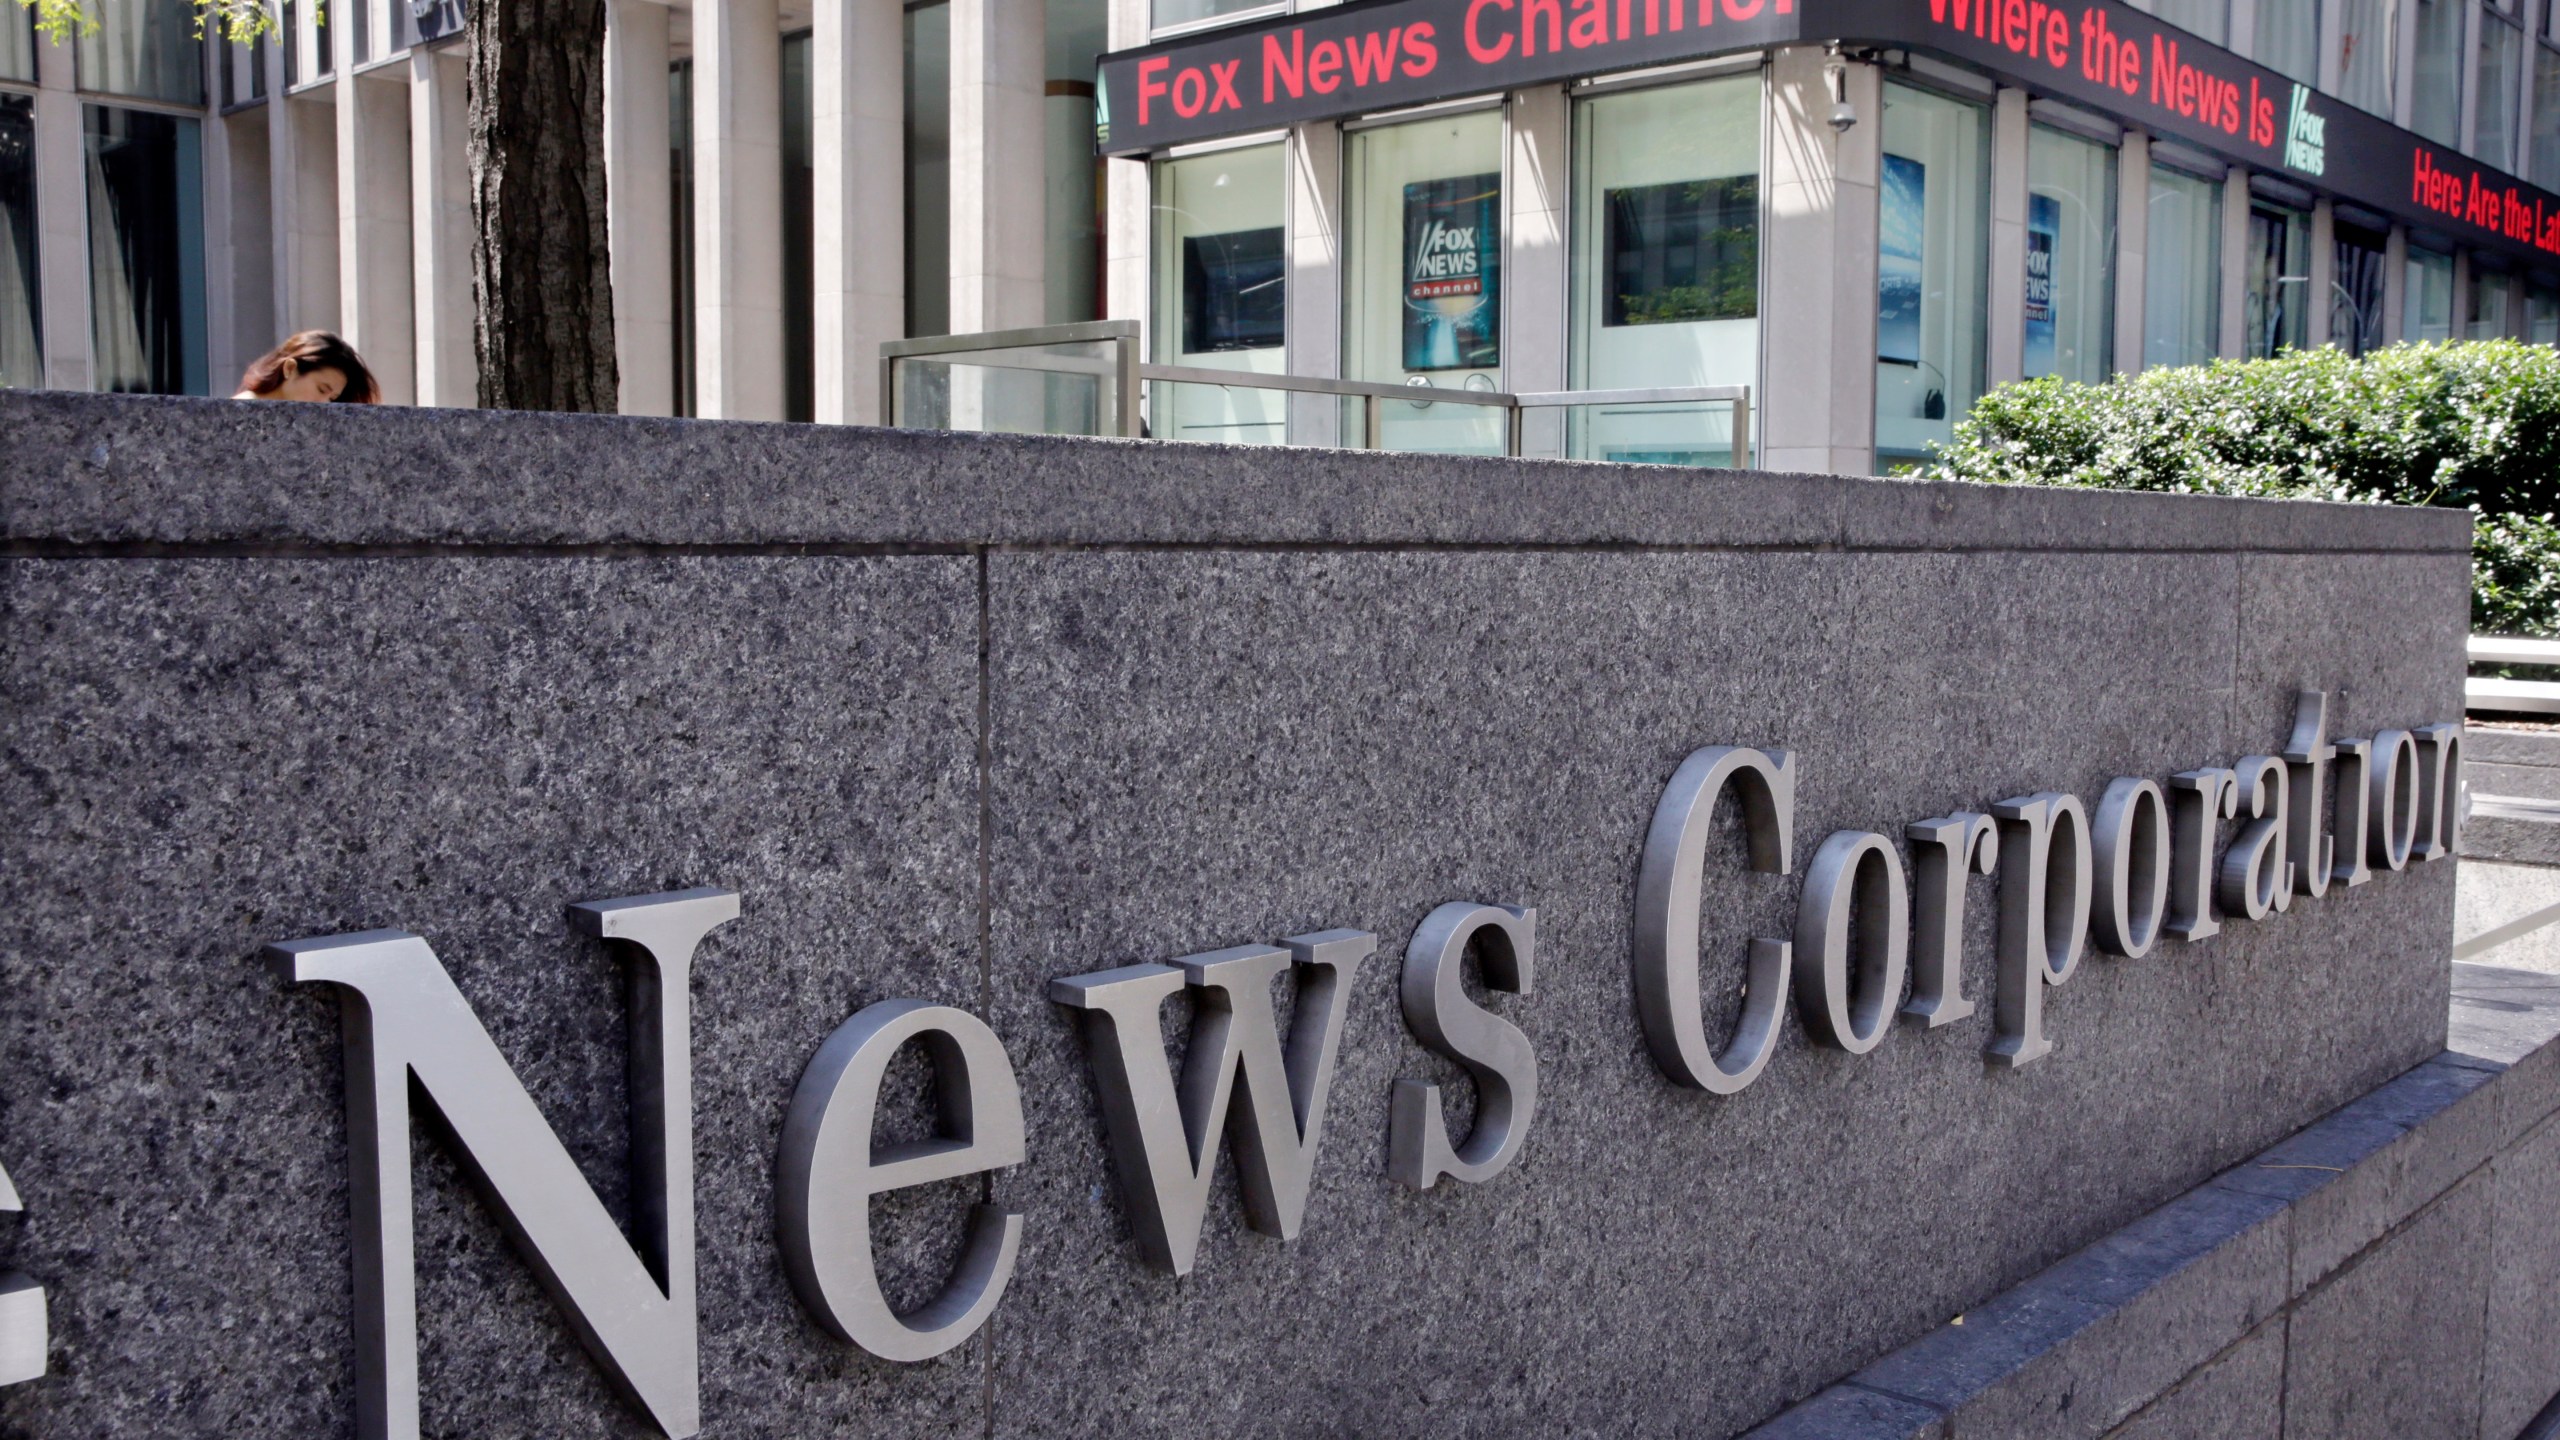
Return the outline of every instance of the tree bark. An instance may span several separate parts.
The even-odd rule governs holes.
[[[609,256],[604,124],[605,0],[472,0],[469,16],[469,158],[472,181],[475,341],[478,399],[482,407],[611,413],[618,408],[618,379]]]

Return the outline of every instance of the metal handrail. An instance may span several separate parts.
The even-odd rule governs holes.
[[[2473,663],[2545,665],[2560,666],[2560,639],[2481,635],[2469,636],[2466,657]]]
[[[2465,704],[2467,710],[2547,714],[2560,714],[2560,682],[2474,677],[2465,682]],[[2471,635],[2465,652],[2469,663],[2560,667],[2560,640],[2523,637]]]

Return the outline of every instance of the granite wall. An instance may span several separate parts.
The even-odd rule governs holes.
[[[0,923],[0,1153],[26,1202],[0,1257],[48,1288],[51,1374],[0,1392],[0,1430],[33,1435],[353,1434],[346,1142],[337,1005],[256,962],[268,942],[390,926],[426,936],[608,1206],[627,1209],[623,1007],[615,962],[566,922],[569,903],[706,884],[739,891],[744,915],[703,942],[693,977],[704,1435],[1728,1434],[1753,1425],[2443,1049],[2455,863],[2426,864],[2135,962],[2094,956],[2046,1001],[2057,1054],[2015,1072],[1988,1070],[1993,880],[1974,883],[1967,985],[1982,1014],[1851,1058],[1787,1028],[1768,1073],[1732,1098],[1677,1089],[1651,1063],[1634,1011],[1629,946],[1639,847],[1667,777],[1701,745],[1797,750],[1796,876],[1756,876],[1719,851],[1704,896],[1710,1026],[1737,1009],[1745,937],[1788,934],[1804,860],[1836,828],[1880,830],[2041,789],[2076,793],[2281,749],[2300,688],[2329,690],[2342,736],[2460,716],[2468,517],[2373,508],[1427,457],[0,392],[9,905]],[[1381,937],[1354,986],[1303,1234],[1251,1234],[1222,1172],[1194,1273],[1176,1280],[1139,1264],[1075,1017],[1046,998],[1050,979],[1338,926]],[[1025,1093],[1027,1163],[884,1202],[880,1254],[894,1298],[931,1293],[982,1193],[1025,1214],[1020,1266],[990,1327],[937,1361],[893,1366],[833,1342],[795,1303],[774,1238],[773,1157],[794,1082],[822,1039],[861,1005],[898,996],[966,1007],[1003,1038]],[[433,1435],[643,1436],[649,1423],[610,1391],[437,1139],[421,1139],[417,1208],[424,1428]],[[1535,1044],[1543,1101],[1520,1160],[1492,1183],[1409,1191],[1386,1176],[1389,1089],[1399,1076],[1469,1087],[1402,1024],[1396,973],[1416,923],[1450,899],[1538,908],[1535,992],[1490,1001]],[[904,1067],[897,1125],[924,1124],[921,1066]]]

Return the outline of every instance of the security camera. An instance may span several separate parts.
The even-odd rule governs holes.
[[[1832,106],[1829,117],[1829,123],[1835,131],[1844,133],[1856,125],[1858,118],[1855,106],[1845,100],[1838,100]]]

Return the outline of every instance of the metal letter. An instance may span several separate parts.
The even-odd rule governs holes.
[[[1471,942],[1478,940],[1483,981],[1488,989],[1527,996],[1534,980],[1536,910],[1455,902],[1441,905],[1425,918],[1408,946],[1401,981],[1402,1010],[1409,1029],[1428,1048],[1467,1067],[1476,1089],[1474,1126],[1463,1146],[1451,1145],[1437,1084],[1398,1078],[1392,1092],[1389,1177],[1418,1189],[1429,1189],[1442,1174],[1470,1184],[1490,1180],[1509,1166],[1522,1147],[1537,1105],[1537,1063],[1529,1040],[1517,1026],[1475,1004],[1462,985],[1463,958]]]
[[[2286,846],[2294,867],[2296,892],[2315,899],[2324,895],[2335,868],[2335,847],[2325,824],[2328,812],[2324,782],[2338,749],[2327,742],[2327,692],[2299,691],[2295,726],[2282,758],[2286,761],[2291,809]]]
[[[1962,994],[1962,949],[1966,891],[1970,873],[1992,874],[1999,854],[1996,824],[1989,816],[1971,811],[1907,825],[1906,838],[1913,842],[1916,898],[1913,937],[1913,995],[1899,1013],[1932,1029],[1972,1016],[1976,1006]]]
[[[1722,1058],[1713,1053],[1704,1034],[1700,981],[1700,909],[1705,849],[1715,802],[1730,783],[1740,798],[1753,871],[1786,874],[1790,865],[1795,758],[1791,752],[1719,746],[1701,749],[1688,757],[1674,774],[1652,818],[1640,868],[1634,938],[1634,966],[1640,1019],[1655,1063],[1677,1083],[1719,1094],[1739,1093],[1765,1069],[1777,1035],[1792,952],[1786,943],[1763,938],[1751,941],[1744,1009],[1733,1040]]]
[[[2284,762],[2273,756],[2247,756],[2234,767],[2239,813],[2248,819],[2227,850],[2218,872],[2218,892],[2226,917],[2252,921],[2288,909],[2295,886],[2293,867],[2287,856],[2289,770]]]
[[[44,1289],[23,1272],[0,1273],[0,1386],[13,1385],[41,1377],[46,1373],[49,1347],[49,1331]],[[23,1208],[19,1195],[5,1169],[0,1169],[0,1213],[19,1213]]]
[[[2418,808],[2421,824],[2414,853],[2421,861],[2433,861],[2454,853],[2460,822],[2460,767],[2463,726],[2447,723],[2422,727],[2415,733],[2418,761]]]
[[[1297,1234],[1304,1212],[1352,977],[1377,944],[1368,932],[1336,930],[1288,939],[1287,950],[1252,945],[1187,957],[1174,965],[1138,965],[1051,981],[1051,1000],[1085,1012],[1087,1040],[1113,1154],[1140,1247],[1149,1263],[1179,1276],[1193,1267],[1221,1132],[1230,1132],[1240,1191],[1250,1228],[1285,1239]],[[1186,983],[1192,988],[1195,1010],[1178,1099],[1158,1023],[1159,1006]],[[1284,1066],[1270,982],[1294,959],[1301,976]],[[1242,1123],[1230,1112],[1237,1085],[1244,1089]]]
[[[2235,771],[2226,768],[2210,767],[2177,774],[2170,779],[2174,857],[2167,932],[2184,942],[2199,942],[2221,932],[2213,913],[2211,893],[2219,821],[2234,816],[2237,804]]]
[[[2382,730],[2373,739],[2374,754],[2369,764],[2368,803],[2373,826],[2368,853],[2372,864],[2388,871],[2405,870],[2413,850],[2419,820],[2417,760],[2414,737],[2406,730]]]
[[[2086,941],[2092,897],[2090,827],[2079,799],[2068,794],[2043,792],[1996,803],[1990,810],[2002,827],[1994,1041],[1988,1052],[1993,1063],[2018,1068],[2052,1052],[2042,1028],[2042,991],[2067,980],[2079,963]]]
[[[2335,747],[2336,773],[2333,780],[2333,803],[2336,814],[2333,883],[2350,888],[2367,883],[2372,877],[2367,858],[2371,816],[2369,784],[2373,741],[2369,739],[2340,740]]]
[[[702,889],[570,906],[572,922],[606,940],[629,942],[630,1096],[636,1254],[425,940],[406,931],[382,930],[272,944],[265,952],[283,980],[340,986],[345,1049],[358,1373],[358,1433],[366,1440],[415,1440],[419,1424],[410,1094],[412,1078],[437,1107],[507,1233],[600,1368],[672,1438],[699,1430],[689,1000],[689,966],[700,937],[739,914],[734,891]]]
[[[838,1027],[813,1057],[796,1089],[786,1118],[776,1167],[778,1231],[787,1272],[802,1303],[832,1334],[886,1360],[916,1363],[946,1352],[975,1333],[995,1310],[1014,1268],[1023,1224],[1019,1213],[989,1204],[974,1208],[969,1239],[945,1287],[934,1299],[903,1315],[891,1309],[875,1270],[870,1221],[871,1199],[884,1193],[1023,1163],[1027,1149],[1018,1083],[1000,1040],[981,1020],[959,1009],[895,999],[870,1005]],[[880,1087],[892,1057],[909,1041],[920,1041],[934,1071],[941,1132],[929,1140],[876,1148],[873,1140]]]
[[[2138,960],[2154,950],[2167,917],[2172,865],[2171,826],[2167,796],[2153,780],[2135,778],[2118,778],[2106,790],[2094,822],[2093,845],[2096,865],[2094,941],[2103,952]]]
[[[1900,856],[1888,840],[1872,832],[1839,831],[1826,838],[1813,857],[1799,903],[1795,934],[1794,985],[1798,1010],[1809,1034],[1817,1041],[1856,1055],[1872,1051],[1885,1035],[1902,995],[1909,951],[1909,902]],[[1854,898],[1858,983],[1853,990],[1849,967]]]

